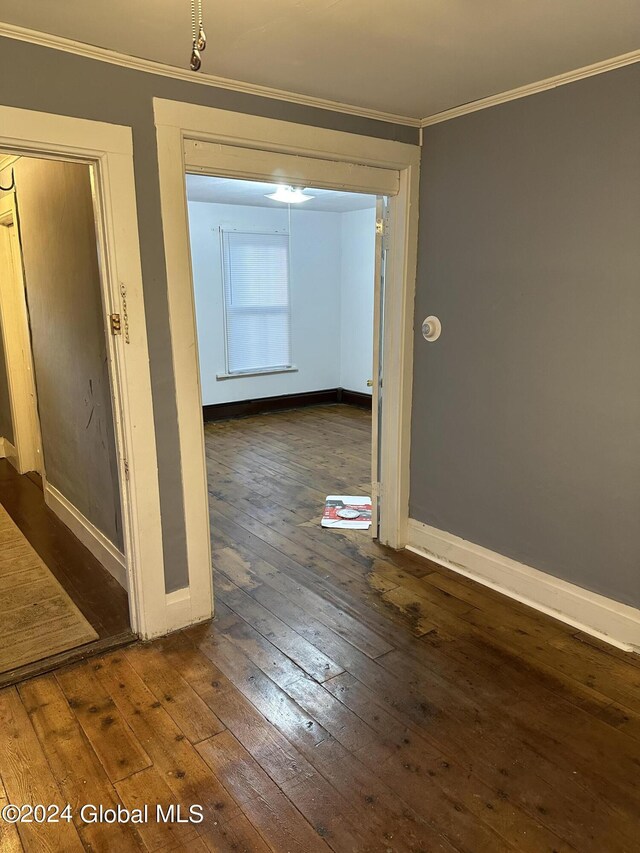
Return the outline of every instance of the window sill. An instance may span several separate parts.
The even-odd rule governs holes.
[[[220,381],[232,379],[236,379],[259,376],[298,372],[298,368],[294,366],[277,368],[236,373],[224,373],[216,375],[216,381]]]

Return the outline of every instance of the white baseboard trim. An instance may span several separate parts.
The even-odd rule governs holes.
[[[119,583],[125,590],[128,589],[126,560],[124,556],[104,534],[97,528],[51,484],[46,481],[44,489],[45,503]]]
[[[592,592],[448,533],[409,518],[407,533],[407,549],[502,593],[623,650],[640,653],[640,610]]]
[[[208,601],[199,606],[192,601],[189,587],[166,594],[166,632],[169,633],[210,619],[213,615]]]
[[[17,451],[14,445],[6,438],[0,438],[0,458],[5,458],[12,464],[14,468],[18,469],[18,462]]]

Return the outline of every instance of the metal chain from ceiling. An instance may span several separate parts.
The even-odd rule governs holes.
[[[193,71],[199,71],[202,63],[201,54],[206,48],[206,36],[203,25],[202,4],[202,0],[191,0],[191,13],[192,35],[193,42],[190,62],[190,66]]]

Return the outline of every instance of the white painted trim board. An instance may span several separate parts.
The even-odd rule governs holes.
[[[0,146],[16,153],[27,152],[40,156],[88,162],[92,167],[98,239],[104,273],[101,283],[105,319],[111,312],[124,313],[123,302],[126,296],[127,334],[117,336],[107,335],[110,373],[113,385],[114,418],[123,509],[123,521],[129,600],[132,630],[146,639],[166,633],[166,610],[157,459],[140,257],[133,163],[133,144],[131,128],[67,116],[56,115],[0,105]]]
[[[176,590],[166,595],[166,631],[169,633],[179,630],[186,626],[202,622],[202,607],[198,605],[193,601],[190,588],[187,587]]]
[[[109,572],[126,591],[127,588],[127,569],[125,557],[107,537],[94,525],[57,489],[47,481],[44,490],[44,497],[45,503],[54,513],[71,531],[76,537]]]
[[[18,468],[17,451],[14,445],[6,438],[0,438],[0,458],[6,458],[16,469]]]
[[[508,596],[623,650],[640,653],[640,610],[585,589],[453,535],[409,518],[408,526],[407,549]]]

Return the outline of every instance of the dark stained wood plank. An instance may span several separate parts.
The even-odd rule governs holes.
[[[56,678],[62,689],[68,703],[93,749],[100,760],[111,782],[117,782],[150,766],[151,760],[125,722],[112,699],[104,690],[90,667],[77,667],[60,670],[56,673]]]
[[[234,550],[249,562],[259,559],[263,575],[270,585],[307,607],[309,612],[341,634],[365,653],[374,658],[394,648],[393,644],[382,639],[377,632],[379,623],[375,618],[376,614],[365,605],[355,607],[355,598],[348,599],[343,589],[349,584],[345,581],[342,589],[333,587],[326,575],[320,576],[308,570],[314,568],[315,560],[312,554],[303,566],[228,519],[218,515],[217,521],[218,537],[233,544]],[[371,622],[377,622],[375,631],[358,615],[366,611]],[[389,634],[389,624],[384,623]]]
[[[239,644],[249,658],[268,675],[305,711],[349,752],[341,755],[339,763],[343,766],[351,761],[351,753],[356,753],[371,770],[380,772],[382,767],[386,776],[392,775],[393,780],[407,776],[407,784],[400,786],[394,783],[391,787],[402,787],[418,815],[424,803],[424,792],[416,798],[414,792],[422,784],[416,774],[416,765],[398,761],[397,754],[403,743],[385,744],[385,739],[344,707],[320,685],[305,677],[294,680],[288,677],[278,681],[278,672],[271,669],[278,657],[277,649],[273,649],[267,658],[255,653],[255,645],[240,640]],[[468,813],[470,822],[484,819],[497,832],[502,831],[507,819],[511,834],[517,838],[519,849],[526,850],[559,849],[563,847],[561,839],[538,826],[531,827],[530,817],[522,816],[512,805],[507,805],[479,780],[470,785],[467,770],[453,763],[447,763],[449,771],[443,778],[450,781],[444,796],[457,796]],[[337,747],[323,741],[314,752],[316,767],[320,755]],[[494,837],[486,837],[487,850],[498,844]],[[430,759],[434,767],[442,764],[442,754]],[[350,765],[352,780],[357,774],[357,769]],[[481,811],[472,816],[478,803],[482,803]],[[255,673],[250,677],[253,684],[260,680]],[[235,642],[235,635],[227,627],[226,632]],[[466,796],[462,793],[465,785],[470,790]],[[453,768],[457,766],[458,776],[454,778]],[[456,823],[462,823],[459,814]],[[476,837],[476,844],[480,846],[480,840]],[[492,807],[487,811],[486,802]],[[244,630],[241,634],[246,638],[247,634]],[[442,805],[436,811],[442,812]]]
[[[159,700],[147,688],[123,655],[116,654],[102,659],[93,666],[99,679],[112,698],[151,758],[155,767],[178,801],[188,808],[194,803],[203,806],[204,822],[198,825],[198,834],[215,850],[221,852],[264,853],[268,849],[239,807],[174,722]]]
[[[127,655],[127,661],[132,665],[147,687],[160,701],[181,731],[193,743],[209,738],[225,729],[221,721],[175,669],[168,664],[161,651],[150,644],[144,644],[130,650]]]
[[[138,831],[148,851],[179,849],[181,845],[189,846],[197,844],[199,838],[195,824],[174,822],[166,823],[155,819],[154,812],[156,806],[161,806],[167,813],[170,806],[174,806],[176,802],[175,795],[165,782],[159,772],[153,767],[148,767],[116,783],[115,788],[127,809],[142,809],[147,805],[150,809],[150,820],[138,826]]]
[[[324,716],[321,724],[308,710],[294,701],[237,648],[224,637],[218,637],[212,644],[207,637],[200,641],[200,646],[250,700],[320,771],[343,794],[352,789],[356,776],[365,777],[367,784],[361,787],[369,792],[354,802],[373,834],[372,843],[382,843],[388,835],[407,844],[406,850],[422,843],[422,838],[434,829],[418,818],[371,772],[354,759],[347,748],[334,739],[340,733],[347,735],[347,710],[336,720]],[[466,828],[466,848],[479,851],[510,850],[511,846],[481,825],[469,815]],[[384,819],[373,822],[366,796],[372,797]],[[390,755],[377,753],[375,763],[377,770]],[[372,739],[364,737],[361,730],[360,745],[372,749]],[[357,749],[357,733],[351,733],[350,749]],[[459,817],[455,825],[460,833],[464,821]],[[357,726],[358,720],[352,714],[351,726]],[[331,731],[324,727],[330,725]]]
[[[379,691],[386,691],[393,696],[403,696],[402,682],[396,682],[390,673],[382,675],[380,670],[344,640],[319,623],[311,621],[304,611],[280,595],[274,590],[259,583],[259,575],[244,561],[236,559],[235,564],[240,567],[240,574],[236,579],[245,584],[245,588],[295,628],[311,640],[322,644],[323,648],[330,649],[332,656],[345,667]],[[473,752],[477,742],[484,744],[491,739],[491,726],[478,734],[475,724],[476,711],[475,706],[466,700],[469,707],[467,719],[461,719],[459,731],[448,734],[449,740],[457,744],[464,744],[468,733],[472,733],[470,747]],[[497,729],[508,700],[499,695],[497,699]],[[464,684],[468,678],[465,673],[459,674],[450,661],[447,666],[455,680]],[[465,701],[464,694],[456,693],[448,701],[458,707]],[[416,697],[412,702],[416,708],[429,708],[429,703]],[[500,787],[501,779],[494,764],[493,784]],[[540,771],[543,775],[549,775],[555,767],[551,764]],[[498,750],[502,745],[499,737],[494,739],[493,749]],[[234,560],[227,560],[225,568],[232,572]],[[543,689],[537,697],[538,701],[548,700]],[[513,754],[516,748],[522,748],[516,739],[510,748]],[[484,680],[490,684],[492,671],[488,670]],[[493,661],[492,667],[504,667],[502,661]],[[623,720],[615,721],[623,725]],[[531,760],[530,752],[526,760]],[[566,785],[566,778],[561,784]]]
[[[289,598],[276,587],[265,582],[271,569],[259,559],[247,561],[229,547],[216,552],[214,561],[221,565],[228,576],[255,600],[293,629],[299,635],[321,649],[346,670],[355,673],[368,666],[371,659],[345,637],[349,632],[340,633],[316,618],[312,609],[304,606],[304,596],[300,594],[301,602],[297,603],[293,598]]]
[[[0,820],[0,849],[5,853],[23,853],[24,848],[21,841],[15,824]],[[9,802],[1,782],[0,783],[0,813]]]
[[[607,836],[611,849],[624,850],[632,843],[632,835],[624,833],[600,806],[601,802],[596,795],[587,796],[580,790],[570,772],[559,773],[557,768],[546,764],[533,752],[520,748],[505,738],[503,745],[472,732],[474,745],[470,751],[463,734],[451,733],[451,737],[457,737],[460,747],[455,757],[429,761],[422,745],[436,744],[440,748],[448,742],[438,732],[442,725],[434,725],[432,720],[417,717],[397,703],[393,704],[384,698],[379,691],[369,689],[348,673],[328,681],[325,687],[384,736],[390,738],[397,744],[398,752],[415,768],[431,767],[430,773],[449,775],[457,763],[461,764],[464,774],[474,772],[498,795],[501,802],[516,804],[561,838],[569,837],[578,850],[599,852],[603,838]]]
[[[278,785],[299,780],[303,777],[313,775],[313,769],[294,747],[274,728],[242,694],[238,692],[222,671],[192,643],[199,644],[203,634],[203,628],[191,629],[182,636],[174,636],[163,642],[163,652],[207,704],[214,709],[219,717],[239,741]]]
[[[292,853],[306,853],[310,850],[329,851],[328,846],[259,765],[228,730],[199,744],[198,750],[213,771],[243,808],[269,845],[275,850],[286,850]]]
[[[55,804],[63,810],[67,801],[54,779],[46,756],[15,688],[7,688],[0,693],[0,776],[8,801],[15,805]],[[74,853],[84,848],[74,824],[63,821],[42,826],[34,823],[21,823],[16,826],[22,843],[26,851],[37,850],[46,853],[58,853],[63,850]]]
[[[287,625],[231,582],[223,580],[225,576],[220,572],[218,576],[217,588],[219,599],[254,628],[288,657],[307,674],[319,681],[323,681],[345,671],[338,664],[294,631]]]
[[[237,739],[281,789],[315,829],[320,838],[325,840],[335,851],[368,851],[359,832],[357,820],[350,805],[276,728],[272,726],[219,669],[191,643],[199,644],[206,632],[202,627],[185,632],[183,637],[172,637],[163,642],[163,648],[168,657],[208,704],[213,707]]]
[[[115,848],[124,851],[139,851],[144,849],[142,842],[133,824],[121,823],[106,824],[82,818],[81,809],[85,804],[101,805],[108,809],[116,808],[120,802],[103,769],[67,703],[54,677],[50,675],[24,683],[19,689],[19,693],[58,784],[67,801],[71,806],[77,828],[85,846],[93,850],[107,850]]]

